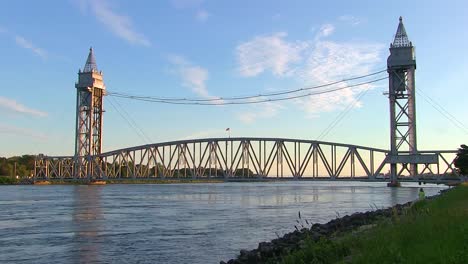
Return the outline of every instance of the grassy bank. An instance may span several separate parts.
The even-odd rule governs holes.
[[[401,215],[395,214],[392,218],[378,220],[374,227],[326,239],[322,239],[318,242],[307,239],[302,249],[294,252],[284,257],[282,263],[286,264],[297,263],[468,263],[468,185],[458,187],[431,200],[419,201],[409,208]]]

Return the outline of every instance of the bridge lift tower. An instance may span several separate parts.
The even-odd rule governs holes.
[[[103,112],[103,100],[106,88],[103,81],[103,75],[102,71],[98,71],[92,47],[90,49],[89,54],[84,68],[78,72],[78,81],[75,85],[77,92],[76,119],[76,127],[74,172],[74,178],[91,178],[93,174],[93,159],[102,152],[102,136]]]
[[[388,92],[390,107],[390,135],[391,139],[390,149],[390,153],[387,157],[387,161],[390,165],[390,174],[391,182],[388,186],[398,186],[398,176],[402,174],[405,170],[409,172],[410,176],[414,177],[418,175],[418,164],[429,164],[437,162],[437,157],[432,155],[422,155],[418,153],[417,144],[416,127],[415,78],[416,60],[414,47],[409,40],[401,16],[396,34],[393,42],[390,46],[390,55],[387,60],[387,69],[389,76],[389,92]],[[397,164],[401,164],[401,168],[398,170]]]

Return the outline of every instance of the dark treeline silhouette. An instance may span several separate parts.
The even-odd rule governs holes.
[[[457,155],[454,161],[454,164],[459,171],[461,175],[468,175],[468,146],[464,144],[462,144],[458,150]]]
[[[24,155],[20,156],[16,156],[8,158],[0,157],[0,176],[16,176],[25,177],[30,176],[34,169],[34,162],[35,156],[31,155]],[[16,164],[16,171],[15,170],[15,162]]]
[[[232,172],[224,171],[220,169],[211,168],[203,168],[201,167],[196,169],[190,168],[183,168],[166,170],[163,165],[158,163],[156,166],[149,167],[146,165],[141,165],[137,164],[133,167],[133,163],[129,162],[129,163],[117,166],[117,170],[120,177],[125,177],[123,178],[132,177],[133,174],[137,177],[142,177],[138,175],[143,175],[151,177],[159,176],[158,177],[165,176],[163,177],[186,178],[190,178],[195,175],[199,175],[201,172],[201,176],[206,177],[222,177],[225,175],[231,175],[240,178],[253,178],[258,176],[250,169],[245,168],[243,169],[238,169]],[[113,164],[107,163],[108,170],[113,170]]]

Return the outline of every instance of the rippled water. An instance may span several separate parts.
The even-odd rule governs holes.
[[[174,184],[170,185],[117,185],[95,186],[0,186],[0,262],[24,263],[215,263],[232,258],[242,249],[254,249],[260,241],[275,239],[279,235],[292,231],[299,211],[306,218],[316,222],[324,223],[340,215],[369,210],[373,207],[387,207],[397,203],[403,203],[417,198],[418,185],[410,185],[400,188],[387,188],[384,183],[332,182],[276,182],[270,183]],[[424,186],[427,195],[436,194],[442,186]]]

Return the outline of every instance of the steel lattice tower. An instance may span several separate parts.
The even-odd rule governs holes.
[[[74,177],[79,178],[91,178],[93,174],[93,160],[95,155],[101,154],[102,150],[102,136],[103,112],[103,98],[105,94],[105,88],[102,71],[98,71],[92,47],[90,49],[89,54],[84,68],[78,72],[78,81],[75,85],[77,92],[76,119],[75,158],[75,166]]]
[[[408,169],[411,176],[417,175],[417,161],[416,118],[415,91],[415,75],[416,63],[414,47],[409,40],[401,16],[396,34],[393,42],[390,46],[390,55],[387,61],[387,69],[389,76],[389,92],[390,114],[390,128],[391,146],[390,169],[391,179],[394,184],[397,180],[397,176],[402,172],[397,172],[397,163],[403,164],[403,169]]]

